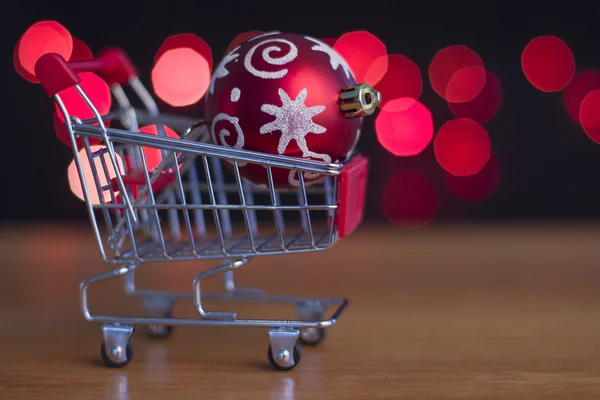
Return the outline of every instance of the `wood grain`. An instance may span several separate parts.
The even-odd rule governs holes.
[[[299,255],[256,258],[237,273],[238,286],[263,287],[268,293],[349,297],[352,303],[320,347],[304,347],[300,366],[289,372],[274,371],[267,362],[268,335],[265,328],[209,327],[178,327],[167,341],[147,339],[142,325],[134,336],[135,358],[123,369],[106,369],[100,362],[101,325],[85,322],[79,310],[78,289],[81,279],[109,269],[101,260],[89,226],[5,227],[0,233],[0,250],[3,257],[0,273],[0,399],[7,399],[340,399],[600,399],[600,227],[568,225],[439,227],[412,233],[368,225],[327,252]],[[193,277],[207,265],[197,262],[145,265],[139,277],[143,287],[190,290]],[[116,280],[93,289],[91,305],[99,312],[129,315],[142,312],[138,301],[124,296],[121,283]],[[238,305],[234,303],[211,308],[239,311],[239,316],[294,316],[293,308]],[[181,302],[174,311],[179,316],[195,316],[190,303]],[[206,286],[216,291],[222,282],[216,278]]]

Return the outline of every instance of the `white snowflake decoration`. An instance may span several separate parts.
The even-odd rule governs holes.
[[[232,61],[236,59],[240,55],[234,52],[237,48],[225,56],[222,61],[215,70],[210,83],[209,90],[211,96],[214,92],[214,87],[217,79],[223,78],[229,74],[229,72],[226,68],[227,64]]]
[[[330,58],[330,62],[331,66],[334,71],[338,70],[339,66],[341,66],[344,72],[347,79],[350,79],[351,76],[353,76],[352,72],[350,68],[344,59],[332,48],[323,42],[313,38],[305,36],[305,39],[317,44],[310,49],[326,53]]]
[[[326,132],[326,128],[313,122],[312,118],[325,110],[325,106],[319,105],[311,107],[307,107],[304,103],[307,97],[307,89],[305,88],[300,91],[295,100],[292,101],[286,92],[282,89],[278,90],[279,95],[282,102],[282,106],[278,107],[274,105],[266,104],[262,105],[261,110],[266,113],[275,116],[275,120],[264,125],[260,129],[260,134],[271,133],[278,130],[282,132],[278,147],[279,154],[283,154],[292,139],[296,140],[299,147],[302,151],[304,157],[314,157],[322,159],[329,163],[330,157],[325,154],[318,154],[313,152],[308,149],[305,136],[309,133],[321,134]]]

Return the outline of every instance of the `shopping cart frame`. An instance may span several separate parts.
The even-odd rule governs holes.
[[[203,325],[264,327],[269,328],[270,344],[268,350],[269,361],[277,370],[290,370],[300,362],[300,343],[315,345],[323,340],[326,328],[334,325],[348,306],[347,298],[315,298],[265,294],[262,290],[236,288],[232,272],[245,265],[251,257],[327,250],[340,238],[349,235],[361,223],[368,162],[362,155],[354,155],[342,163],[328,163],[219,146],[207,142],[208,129],[204,121],[159,113],[155,103],[138,78],[137,73],[124,53],[117,49],[108,49],[91,61],[68,63],[57,54],[44,55],[36,65],[36,73],[47,93],[54,98],[65,120],[90,219],[103,260],[119,267],[83,280],[80,287],[81,309],[86,320],[103,324],[104,341],[101,347],[101,355],[106,364],[112,367],[121,367],[128,364],[133,356],[132,335],[137,324],[148,325],[154,336],[168,336],[173,325]],[[227,248],[219,226],[217,230],[221,246],[220,250],[203,254],[196,251],[194,235],[189,236],[192,251],[185,253],[167,252],[165,239],[160,235],[164,257],[144,257],[133,238],[140,226],[160,231],[161,222],[157,218],[154,226],[146,220],[147,226],[140,220],[141,210],[157,213],[160,205],[154,201],[154,182],[168,167],[176,176],[183,203],[179,206],[187,217],[186,222],[190,235],[189,212],[199,209],[213,211],[216,224],[222,211],[231,209],[243,211],[249,243],[247,250],[234,252]],[[120,146],[159,149],[166,156],[152,175],[144,168],[142,189],[133,200],[131,188],[125,181],[127,177],[117,173],[114,179],[116,190],[122,197],[122,203],[114,201],[110,204],[92,204],[79,153],[78,141],[83,144],[91,165],[95,165],[90,144],[91,139],[103,142],[109,160],[115,171],[121,171],[116,158]],[[259,251],[253,240],[248,214],[262,207],[244,201],[245,183],[241,176],[239,167],[245,163],[256,163],[266,167],[269,184],[266,191],[273,203],[262,208],[274,214],[281,248]],[[145,262],[200,260],[204,259],[225,259],[224,263],[201,272],[194,278],[191,293],[183,293],[137,289],[134,273]],[[93,314],[88,303],[88,290],[92,284],[119,277],[124,279],[125,292],[131,296],[141,298],[148,317],[122,317]],[[289,210],[277,202],[279,195],[273,182],[273,171],[276,167],[298,171],[298,192],[300,205],[288,208],[308,217],[303,219],[302,241],[297,236],[286,248],[277,213]],[[203,300],[272,302],[297,304],[298,320],[267,319],[238,319],[235,312],[212,312],[204,309]],[[186,204],[179,162],[181,154],[186,159],[200,157],[205,168],[211,204]],[[79,85],[78,72],[95,71],[110,84],[112,93],[120,109],[103,116],[99,114],[93,103]],[[241,202],[239,206],[216,201],[208,158],[231,164]],[[108,252],[95,213],[108,210],[120,216],[116,231],[131,238],[132,249],[121,253],[114,227],[109,225]],[[59,93],[74,86],[96,117],[84,121],[70,115]],[[309,190],[304,178],[306,173],[319,174],[326,181],[324,194],[329,200],[325,205],[310,207],[307,198]],[[177,139],[137,132],[139,125],[150,123],[166,124],[182,132],[181,137]],[[200,318],[173,318],[171,314],[174,301],[190,297]],[[329,231],[319,240],[315,239],[309,214],[311,210],[327,212]],[[225,293],[202,293],[202,281],[221,274],[225,276]],[[133,108],[123,89],[124,84],[129,85],[144,104],[145,110]],[[118,119],[128,130],[107,128],[103,121]],[[100,188],[97,172],[93,167],[96,190]],[[335,307],[328,318],[324,317],[327,306]],[[142,165],[146,165],[143,150],[139,150]],[[304,244],[291,248],[293,241]],[[143,202],[150,197],[152,205]]]

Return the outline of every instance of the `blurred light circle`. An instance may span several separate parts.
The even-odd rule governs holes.
[[[588,93],[583,100],[579,109],[579,118],[582,128],[588,137],[593,141],[600,144],[600,89]]]
[[[62,56],[66,60],[70,59],[73,48],[73,40],[68,30],[56,21],[42,21],[36,23],[27,29],[18,42],[15,51],[16,59],[14,63],[18,73],[26,79],[36,82],[34,68],[37,61],[42,55],[49,53],[56,53]]]
[[[69,61],[74,61],[89,60],[93,59],[93,54],[90,48],[84,42],[77,38],[73,36],[73,48],[71,56]]]
[[[544,92],[556,92],[565,88],[574,76],[576,67],[574,57],[568,45],[556,36],[540,36],[530,41],[526,46],[521,57],[521,63],[523,72],[528,81],[535,87]]]
[[[244,32],[239,34],[231,41],[226,50],[226,52],[228,52],[232,50],[246,41],[251,38],[259,35],[265,33],[262,31],[247,31],[249,32]]]
[[[184,33],[171,36],[165,40],[157,52],[154,59],[156,64],[163,54],[170,50],[184,48],[192,49],[202,56],[207,62],[209,67],[209,71],[212,70],[212,66],[213,62],[212,57],[212,52],[210,47],[206,42],[196,35],[189,33]]]
[[[55,112],[53,118],[53,124],[57,138],[65,145],[71,149],[71,141],[68,129],[62,117],[62,113]],[[97,145],[103,140],[98,138],[93,138],[87,137],[88,141],[90,145]],[[78,149],[82,149],[84,146],[84,137],[76,138],[76,144]],[[106,120],[108,121],[104,121],[105,127],[110,127],[110,121]],[[96,122],[92,125],[98,125]]]
[[[457,176],[468,176],[473,175],[481,171],[490,158],[491,150],[491,146],[488,132],[480,125],[471,119],[465,118],[459,118],[445,123],[440,129],[434,140],[434,150],[437,161],[442,168],[451,174]]]
[[[433,138],[433,123],[431,113],[423,104],[412,98],[401,98],[389,101],[376,118],[375,125],[376,132],[379,143],[388,151],[397,156],[413,156],[419,154],[426,148]]]
[[[444,48],[435,55],[428,69],[428,73],[432,88],[437,94],[448,102],[459,103],[470,101],[474,99],[482,89],[485,83],[485,72],[483,60],[474,51],[467,47],[462,45],[456,45]]]
[[[367,71],[374,61],[380,57],[387,55],[387,50],[385,44],[378,38],[372,34],[366,31],[354,31],[343,35],[336,41],[334,48],[344,59],[350,67],[354,75],[357,82],[366,82],[365,78]]]
[[[84,177],[87,184],[88,192],[92,204],[100,204],[100,198],[92,169],[92,165],[85,149],[81,149],[78,153]],[[103,155],[94,157],[94,165],[97,172],[100,187],[107,186],[112,179],[116,177],[116,173],[113,168],[109,154],[106,150]],[[81,200],[85,200],[81,183],[75,160],[70,163],[67,171],[68,179],[71,191]],[[123,161],[119,155],[115,154],[115,159],[120,172],[124,171]],[[111,202],[110,190],[102,191],[102,199],[107,203]],[[91,153],[105,150],[105,146],[90,146]],[[108,176],[105,175],[102,158],[104,159]]]
[[[153,87],[156,95],[171,106],[180,107],[187,106],[196,103],[203,97],[207,90],[210,82],[210,69],[207,60],[200,54],[194,50],[189,48],[178,48],[169,50],[162,54],[156,63],[152,71],[151,76]]]
[[[486,70],[485,84],[482,89],[476,97],[469,102],[459,103],[448,103],[450,110],[456,117],[463,118],[469,118],[477,122],[482,123],[487,122],[494,118],[501,108],[503,103],[503,94],[500,82],[496,75]]]
[[[588,70],[576,74],[564,91],[563,94],[563,101],[568,114],[577,122],[579,123],[579,111],[581,103],[588,93],[595,90],[600,89],[600,71],[594,70]]]
[[[449,103],[461,104],[467,102],[473,101],[481,92],[485,86],[486,78],[485,68],[478,66],[471,66],[469,67],[461,68],[453,75],[448,83],[446,90],[446,98]]]
[[[368,79],[374,73],[376,77],[379,71],[384,70],[385,72],[381,79],[374,86],[381,94],[382,100],[379,106],[383,108],[389,101],[400,98],[408,98],[419,99],[422,92],[422,77],[418,66],[412,61],[406,57],[400,54],[392,54],[377,58],[373,64],[368,69],[366,74]]]
[[[13,65],[17,73],[23,78],[32,83],[39,83],[39,81],[35,75],[29,72],[23,67],[19,58],[19,49],[21,41],[20,39],[16,44],[13,54]]]
[[[334,38],[328,37],[329,38],[324,38],[320,40],[327,44],[331,47],[333,48],[337,40],[338,39]]]
[[[107,83],[96,74],[90,72],[78,73],[81,80],[80,85],[81,89],[85,92],[88,97],[101,116],[105,115],[110,111],[112,100],[110,89]],[[74,86],[58,93],[60,96],[68,112],[71,117],[75,116],[82,120],[96,118],[93,112],[79,93]],[[61,122],[65,121],[63,116],[57,104],[55,104],[55,109],[58,117]]]
[[[381,81],[388,71],[388,65],[389,61],[388,56],[381,56],[374,60],[368,67],[365,73],[363,82],[368,84],[374,87]]]
[[[149,172],[156,169],[163,160],[162,150],[156,148],[144,147],[144,154],[146,161],[146,166]],[[159,136],[157,125],[151,125],[140,128],[139,132]],[[164,129],[167,138],[172,138],[176,139],[180,137],[177,133],[165,125],[161,125]],[[160,136],[164,137],[163,135]]]
[[[407,171],[395,174],[386,185],[383,190],[381,202],[384,215],[389,221],[399,228],[404,229],[416,229],[424,227],[432,221],[438,211],[439,206],[438,193],[436,188],[429,178],[416,171]]]
[[[500,179],[500,166],[497,157],[492,153],[488,161],[485,165],[483,169],[474,175],[461,177],[453,175],[447,172],[444,173],[445,182],[449,188],[455,195],[464,200],[471,201],[475,201],[482,200],[489,196],[495,190],[499,183]]]

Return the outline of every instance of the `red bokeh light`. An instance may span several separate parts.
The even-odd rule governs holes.
[[[433,89],[437,94],[448,102],[459,103],[471,101],[477,96],[482,89],[485,83],[485,72],[483,59],[467,46],[457,45],[447,47],[439,51],[434,57],[428,69],[429,79]]]
[[[69,134],[68,129],[65,123],[61,113],[56,113],[55,111],[53,118],[53,124],[57,138],[65,145],[71,149],[71,143]],[[84,139],[81,137],[76,138],[76,144],[78,149],[82,149],[84,145]],[[100,143],[103,139],[92,138],[88,138],[88,142],[92,145],[96,145]],[[105,127],[109,127],[110,125],[109,121],[104,121]],[[98,125],[96,123],[92,125]]]
[[[387,55],[387,50],[385,45],[382,41],[372,34],[366,31],[354,31],[343,35],[336,41],[334,48],[346,61],[353,72],[357,82],[366,82],[365,77],[368,69],[378,58]],[[370,78],[376,78],[374,75]],[[385,72],[383,70],[382,77]],[[380,76],[377,81],[382,78]]]
[[[244,32],[239,34],[233,39],[229,45],[226,50],[226,52],[228,52],[232,50],[236,47],[240,45],[249,39],[253,37],[265,33],[262,31],[247,31],[249,32]]]
[[[159,149],[147,147],[144,147],[144,153],[146,160],[146,165],[148,170],[151,171],[158,167],[162,160],[163,160],[162,151]],[[158,135],[158,130],[156,125],[143,126],[139,131],[142,133],[145,133],[153,135]],[[164,125],[163,126],[167,137],[176,139],[180,137],[175,131]]]
[[[152,71],[151,76],[153,87],[157,96],[170,105],[177,107],[187,106],[196,103],[203,97],[207,90],[210,82],[210,69],[207,60],[199,53],[189,48],[177,48],[165,52],[157,61]]]
[[[485,84],[479,94],[471,101],[463,103],[448,103],[450,109],[455,116],[461,118],[470,118],[477,122],[482,123],[487,122],[494,118],[501,108],[503,101],[503,94],[500,82],[496,75],[486,70]]]
[[[81,149],[78,154],[89,193],[91,204],[100,204],[100,199],[93,173],[90,160],[85,149]],[[113,178],[117,175],[112,165],[109,154],[105,152],[102,157],[94,157],[94,167],[98,173],[99,182],[101,187],[107,186]],[[81,200],[85,200],[79,175],[74,159],[68,167],[67,174],[71,191]],[[102,192],[103,201],[108,203],[112,200],[109,190],[107,190]],[[123,161],[119,155],[115,154],[116,164],[120,171],[123,171]],[[90,146],[91,153],[94,153],[105,149],[105,146]],[[101,158],[104,158],[108,174],[108,178],[104,171]]]
[[[588,93],[594,90],[600,89],[600,71],[594,70],[590,70],[581,72],[574,76],[574,77],[566,88],[563,93],[563,99],[565,107],[569,115],[577,122],[579,122],[579,111],[581,103]]]
[[[381,145],[393,154],[397,156],[413,156],[422,152],[432,140],[433,136],[433,123],[431,113],[423,104],[412,98],[401,98],[389,101],[376,118],[375,125],[377,137]]]
[[[13,65],[17,73],[23,78],[32,83],[40,83],[36,76],[32,73],[28,72],[21,64],[19,57],[19,50],[21,41],[19,40],[16,45],[13,54]]]
[[[494,191],[498,185],[500,180],[500,166],[497,157],[492,153],[484,168],[475,175],[462,177],[455,176],[447,172],[444,173],[445,182],[449,188],[455,195],[464,200],[473,201],[482,200],[489,196]]]
[[[85,72],[78,74],[81,79],[80,86],[101,115],[107,114],[110,110],[112,102],[110,89],[107,83],[94,73]],[[75,116],[83,120],[95,117],[92,111],[78,92],[74,87],[58,92],[70,116]],[[55,109],[60,121],[65,122],[64,118],[58,106],[55,103]]]
[[[478,66],[471,66],[469,67],[462,68],[453,75],[448,83],[446,90],[446,98],[449,103],[461,104],[467,102],[473,101],[481,92],[485,86],[486,77],[485,68]]]
[[[380,57],[371,65],[367,71],[367,77],[371,76],[373,69],[380,71],[385,66],[387,70],[383,76],[374,87],[381,92],[382,100],[379,106],[383,108],[389,101],[399,98],[410,98],[417,99],[421,96],[422,90],[422,77],[419,69],[417,65],[405,56],[398,54],[390,54],[392,55]]]
[[[589,92],[585,97],[581,103],[579,111],[579,118],[581,126],[588,137],[595,142],[600,144],[600,89]]]
[[[491,146],[488,132],[480,125],[471,119],[465,118],[459,118],[445,123],[440,129],[434,140],[434,150],[437,161],[442,168],[451,174],[457,176],[468,176],[473,175],[481,171],[490,158],[491,150]]]
[[[415,229],[424,227],[432,221],[437,212],[439,207],[438,192],[431,180],[419,172],[415,171],[407,171],[395,174],[386,185],[382,194],[382,209],[385,216],[388,220],[398,227],[404,229]]]
[[[374,87],[382,80],[388,71],[389,65],[389,61],[388,56],[381,56],[374,60],[368,67],[364,75],[362,83],[366,83]]]
[[[17,72],[24,78],[33,82],[39,82],[35,77],[34,67],[37,60],[43,55],[49,53],[56,53],[68,60],[71,56],[73,48],[73,40],[68,30],[56,21],[41,21],[28,28],[17,43],[14,55],[14,62]]]
[[[334,38],[329,37],[327,38],[320,39],[331,47],[333,48],[337,40],[338,39]]]
[[[209,67],[209,71],[212,70],[213,63],[212,56],[212,52],[210,47],[206,42],[196,35],[188,33],[174,35],[166,39],[157,51],[154,60],[156,64],[163,54],[170,50],[184,48],[192,49],[202,56],[207,62]]]
[[[542,91],[547,92],[555,92],[564,89],[569,83],[574,76],[576,67],[574,56],[567,44],[556,36],[541,36],[530,41],[526,46],[521,57],[521,65],[526,78],[533,86]]]
[[[77,38],[73,36],[73,48],[71,56],[69,60],[70,61],[89,60],[93,59],[93,54],[91,50],[84,42]]]

